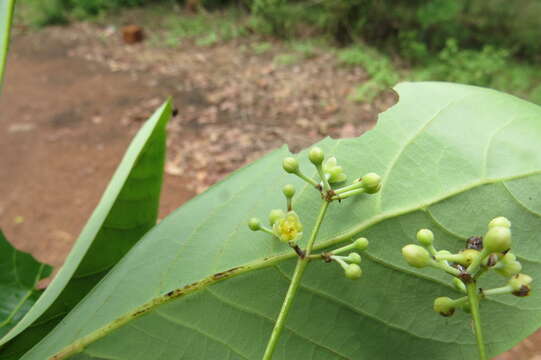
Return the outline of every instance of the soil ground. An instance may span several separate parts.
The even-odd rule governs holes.
[[[85,222],[93,210],[132,137],[143,121],[166,97],[172,96],[179,112],[169,125],[168,154],[161,210],[162,217],[231,171],[285,143],[293,150],[303,148],[327,135],[335,137],[353,137],[372,127],[378,113],[394,103],[395,97],[391,92],[381,95],[370,104],[358,104],[347,99],[348,94],[367,76],[361,68],[342,68],[330,53],[318,52],[296,64],[278,65],[273,60],[281,45],[276,43],[272,53],[258,54],[238,49],[250,47],[250,38],[208,47],[198,47],[189,42],[173,49],[153,46],[147,42],[134,45],[124,45],[116,28],[85,24],[74,24],[67,27],[30,31],[19,29],[14,38],[0,105],[0,151],[2,162],[0,169],[0,225],[8,238],[19,248],[56,267],[60,266]],[[500,360],[541,360],[535,335],[507,354],[500,356]]]

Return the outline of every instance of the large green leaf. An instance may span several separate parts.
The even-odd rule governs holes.
[[[2,87],[4,71],[6,63],[8,51],[11,26],[15,2],[15,0],[0,0],[0,91]]]
[[[401,257],[400,248],[414,239],[417,229],[430,226],[436,234],[438,247],[453,250],[463,249],[466,237],[484,233],[488,220],[500,214],[512,219],[517,252],[527,273],[541,279],[540,261],[541,207],[541,108],[511,96],[477,87],[440,83],[399,84],[400,102],[382,115],[376,128],[357,139],[321,141],[328,155],[335,155],[351,178],[372,170],[383,175],[383,189],[377,195],[332,203],[315,247],[328,248],[359,234],[369,238],[370,244],[362,265],[365,275],[358,281],[347,280],[338,266],[315,261],[307,269],[274,359],[476,359],[476,347],[468,315],[461,313],[446,319],[432,312],[432,302],[436,296],[456,296],[447,276],[437,271],[411,269]],[[22,358],[27,360],[70,357],[74,359],[260,359],[290,280],[295,261],[293,251],[262,233],[251,233],[245,223],[253,214],[264,218],[268,210],[283,205],[279,190],[287,181],[302,186],[297,179],[282,173],[280,160],[289,153],[284,147],[241,170],[176,211],[145,236],[88,296],[42,341]],[[507,295],[484,301],[481,308],[490,355],[500,353],[534,331],[541,323],[541,294],[537,280],[532,296],[522,299]],[[313,225],[321,199],[313,189],[303,186],[295,205],[308,230]],[[488,277],[480,286],[501,285],[502,278]],[[311,168],[304,159],[300,166]]]
[[[52,270],[50,266],[39,262],[30,255],[26,253],[19,251],[10,245],[0,229],[0,336],[5,335],[20,319],[36,301],[40,295],[42,291],[36,289],[36,285],[38,281],[49,276]]]
[[[157,219],[165,155],[165,126],[171,114],[171,107],[168,101],[146,122],[132,142],[97,207],[88,221],[59,273],[35,305],[18,324],[0,342],[3,346],[0,350],[0,359],[17,359],[53,328],[99,281],[146,232],[155,225]]]

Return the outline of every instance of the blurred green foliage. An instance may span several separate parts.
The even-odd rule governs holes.
[[[180,15],[167,12],[163,20],[166,29],[159,42],[176,47],[182,39],[192,38],[197,46],[208,46],[252,33],[288,39],[291,52],[275,56],[274,62],[283,65],[292,64],[317,55],[322,47],[321,39],[337,48],[338,61],[345,66],[360,66],[371,78],[357,88],[351,98],[360,101],[369,101],[382,90],[403,79],[451,81],[491,87],[510,92],[541,103],[541,72],[538,64],[541,59],[541,43],[539,33],[541,26],[541,0],[516,0],[511,3],[507,0],[227,0],[19,0],[28,5],[31,12],[27,17],[35,25],[61,24],[71,19],[95,17],[119,8],[143,5],[185,6],[187,1],[192,5],[196,4],[203,10],[197,15]],[[272,49],[269,41],[254,45],[253,52],[262,54]],[[220,9],[220,16],[211,16],[214,9]]]

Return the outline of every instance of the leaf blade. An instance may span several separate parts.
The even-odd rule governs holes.
[[[165,126],[171,114],[171,104],[167,102],[159,108],[136,135],[91,217],[83,229],[64,265],[37,304],[10,333],[0,340],[0,358],[17,358],[35,344],[45,334],[57,324],[93,287],[136,242],[151,228],[155,225],[158,214],[159,200],[161,189],[165,152]]]
[[[0,91],[1,93],[5,69],[6,65],[9,46],[9,42],[11,30],[11,23],[12,21],[15,3],[15,0],[2,0],[0,3]]]
[[[324,221],[316,248],[322,249],[340,243],[357,234],[367,236],[371,242],[363,267],[366,275],[356,283],[343,279],[340,268],[315,263],[308,269],[275,358],[389,358],[398,353],[402,358],[475,359],[475,342],[463,313],[447,321],[431,311],[434,296],[455,295],[447,278],[438,272],[411,270],[401,258],[400,248],[413,240],[420,227],[431,227],[438,238],[437,246],[457,250],[468,236],[483,233],[489,218],[504,214],[512,219],[517,239],[516,253],[522,258],[526,273],[538,275],[541,252],[537,245],[541,221],[528,207],[538,208],[539,199],[531,201],[516,182],[525,182],[530,189],[541,181],[541,157],[535,150],[541,139],[541,112],[539,107],[486,89],[441,83],[399,85],[400,102],[384,114],[376,129],[356,140],[326,140],[320,144],[329,155],[335,155],[348,174],[373,171],[384,174],[385,186],[379,196],[332,205],[329,218]],[[289,154],[283,149],[269,155],[183,207],[166,219],[129,253],[92,295],[83,301],[45,341],[26,355],[23,359],[43,359],[82,338],[71,334],[95,334],[123,314],[132,314],[142,304],[149,304],[153,310],[140,317],[135,316],[122,327],[99,334],[72,358],[141,356],[147,359],[171,356],[200,359],[217,354],[234,358],[260,358],[278,311],[293,267],[292,251],[260,234],[250,234],[244,220],[253,215],[263,216],[270,208],[284,205],[276,194],[283,183],[297,181],[283,176],[279,168],[281,158]],[[536,283],[533,296],[523,300],[507,296],[486,302],[484,312],[494,314],[486,322],[490,353],[498,354],[541,325],[540,296]],[[305,188],[295,206],[307,228],[313,225],[320,196]],[[241,266],[254,266],[254,270],[224,281],[222,277],[201,286],[191,284]],[[153,301],[167,296],[167,292],[177,288],[185,294],[154,308]],[[527,138],[502,134],[510,125],[512,134],[529,129]],[[501,283],[501,279],[488,278],[487,287]],[[533,202],[529,207],[521,206],[513,198]],[[491,159],[500,159],[512,165],[506,167]],[[515,325],[513,337],[505,330]],[[509,195],[504,186],[511,188],[514,196]]]
[[[50,275],[52,271],[52,267],[35,260],[31,255],[17,250],[9,244],[2,231],[0,229],[0,273],[2,274],[0,280],[0,336],[6,334],[20,319],[29,308],[37,299],[41,293],[36,287],[37,283]]]

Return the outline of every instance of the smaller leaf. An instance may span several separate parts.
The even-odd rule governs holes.
[[[2,86],[3,76],[8,52],[9,44],[10,32],[15,0],[0,0],[0,91]]]
[[[52,267],[46,264],[41,263],[36,260],[29,254],[16,250],[7,240],[0,229],[0,337],[7,333],[22,317],[35,302],[43,291],[35,289],[37,282],[51,275]]]

